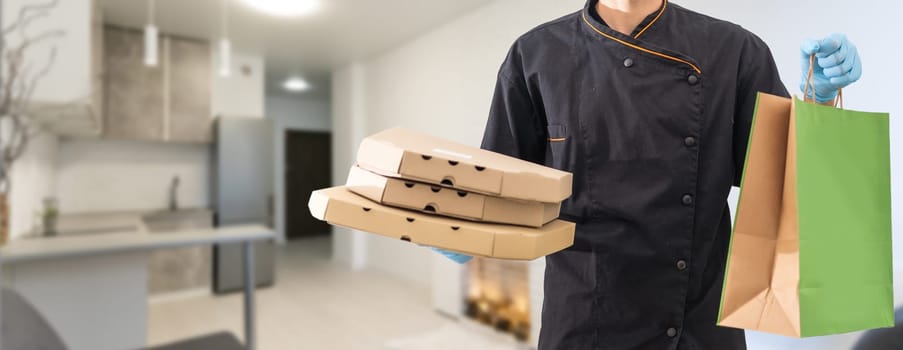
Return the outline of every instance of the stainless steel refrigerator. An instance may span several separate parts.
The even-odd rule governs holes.
[[[266,118],[237,117],[218,117],[215,122],[211,161],[212,187],[211,191],[215,214],[216,226],[257,223],[272,227],[273,219],[273,189],[274,163],[273,154],[274,144],[272,123]],[[243,282],[242,257],[240,246],[236,244],[221,244],[214,247],[213,288],[215,293],[223,293],[240,290]],[[258,287],[273,284],[275,280],[274,242],[258,242],[255,246],[255,276]]]

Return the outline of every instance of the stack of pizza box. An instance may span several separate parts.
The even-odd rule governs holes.
[[[363,139],[358,151],[356,165],[351,168],[346,185],[313,191],[308,205],[314,217],[336,225],[469,255],[518,260],[530,260],[557,252],[573,244],[575,224],[557,219],[562,201],[571,195],[572,174],[503,155],[401,128],[392,128]]]

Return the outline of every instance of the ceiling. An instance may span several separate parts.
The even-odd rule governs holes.
[[[288,94],[279,86],[288,75],[300,75],[312,82],[314,88],[307,94],[328,94],[329,71],[360,58],[365,58],[387,50],[491,1],[490,0],[323,0],[315,13],[296,17],[276,17],[259,12],[249,7],[240,0],[226,0],[228,4],[228,35],[236,52],[264,55],[267,63],[267,94]],[[186,36],[214,40],[220,37],[221,0],[156,0],[156,23],[161,32]],[[99,0],[105,22],[125,26],[139,28],[146,24],[147,0]]]

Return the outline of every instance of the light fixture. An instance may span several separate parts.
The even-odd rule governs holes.
[[[228,38],[221,38],[219,42],[220,57],[219,66],[219,74],[223,77],[227,77],[231,75],[231,44]]]
[[[298,77],[291,77],[283,82],[282,87],[287,90],[293,92],[301,92],[309,90],[311,86],[305,79]]]
[[[158,62],[158,30],[154,23],[155,10],[154,3],[155,0],[148,0],[147,23],[146,27],[144,29],[144,64],[148,66],[157,66]]]
[[[275,16],[287,17],[304,15],[314,12],[319,6],[319,0],[242,0],[247,6],[264,13]]]
[[[221,37],[219,41],[219,75],[223,77],[227,77],[231,75],[231,43],[228,38],[227,5],[227,0],[221,0]]]

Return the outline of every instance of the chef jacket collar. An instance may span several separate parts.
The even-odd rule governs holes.
[[[658,10],[646,17],[634,31],[633,35],[629,36],[612,29],[599,16],[595,8],[599,0],[588,0],[581,14],[584,31],[594,37],[601,37],[605,40],[610,40],[639,51],[681,64],[697,74],[702,74],[699,64],[692,58],[680,52],[657,45],[647,41],[643,35],[658,22],[665,22],[672,19],[668,17],[673,6],[669,6],[667,0],[663,0],[662,5]],[[663,37],[656,41],[669,42],[675,38]]]
[[[643,35],[663,16],[668,9],[668,0],[662,0],[660,7],[655,11],[647,16],[633,31],[628,38],[637,39]],[[597,28],[604,31],[609,34],[621,36],[626,38],[626,35],[610,28],[600,16],[596,10],[597,5],[599,0],[588,0],[584,9],[584,14],[587,18]]]

